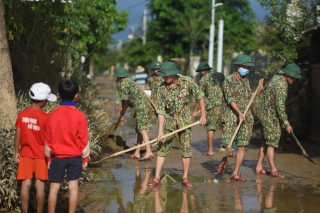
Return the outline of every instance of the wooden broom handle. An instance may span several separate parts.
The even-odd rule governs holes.
[[[108,157],[103,158],[98,161],[102,161],[109,158],[125,153],[147,145],[157,141],[157,139],[154,139],[150,141],[144,143],[128,149],[118,152],[113,154]],[[164,138],[175,134],[176,133],[184,130],[196,125],[200,124],[200,122],[198,121],[196,122],[191,124],[183,127],[179,129],[167,134],[163,136]]]
[[[259,84],[253,95],[246,108],[244,114],[245,117],[250,107],[252,102],[253,102],[253,100],[257,94],[258,91],[261,85]],[[228,148],[231,148],[233,142],[237,134],[239,129],[240,129],[241,123],[242,125],[244,118],[242,121],[241,119],[236,129],[234,134],[231,139],[230,144],[229,142]]]

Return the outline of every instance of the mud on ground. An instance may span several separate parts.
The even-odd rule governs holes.
[[[262,142],[261,135],[258,129],[253,132],[250,144],[246,150],[246,156],[240,171],[243,177],[247,179],[246,183],[230,182],[230,175],[234,166],[234,158],[230,158],[225,174],[216,176],[216,171],[221,159],[217,154],[221,144],[221,130],[215,131],[214,156],[205,156],[201,154],[207,150],[207,137],[205,127],[199,125],[192,128],[193,138],[192,142],[193,154],[189,173],[189,177],[195,186],[188,190],[181,186],[182,167],[178,144],[175,143],[166,159],[163,170],[164,179],[160,191],[160,196],[162,212],[178,212],[184,208],[190,212],[264,212],[264,210],[273,210],[273,212],[318,212],[320,195],[320,167],[310,162],[302,155],[300,150],[296,151],[290,149],[290,144],[287,144],[288,151],[281,153],[276,153],[276,166],[286,177],[282,179],[274,178],[267,175],[255,175],[253,171],[256,165],[259,148]],[[128,159],[128,153],[105,161],[101,164],[85,170],[92,173],[85,177],[79,190],[78,212],[134,212],[138,211],[145,212],[154,212],[153,208],[157,207],[156,203],[157,191],[142,187],[143,180],[137,181],[140,176],[146,180],[147,171],[151,171],[149,181],[154,177],[155,159],[143,162]],[[123,146],[132,146],[136,139],[133,123],[127,113],[124,117],[127,121],[112,135],[106,135],[106,143],[110,144],[105,151],[109,151],[112,146],[113,151],[123,150]],[[99,77],[95,80],[106,98],[110,100],[105,109],[111,111],[114,115],[114,97],[115,85],[107,78]],[[302,140],[302,145],[313,160],[320,165],[320,145],[312,143],[307,140]],[[65,190],[60,190],[59,199],[57,205],[57,212],[67,212],[68,204],[68,195],[66,187]],[[154,139],[157,134],[157,124],[150,131],[150,139]],[[267,197],[272,198],[272,208],[266,208]],[[263,167],[270,171],[266,158]],[[104,153],[102,157],[110,155],[110,153]],[[152,210],[146,210],[148,205]],[[110,125],[116,121],[111,120]]]

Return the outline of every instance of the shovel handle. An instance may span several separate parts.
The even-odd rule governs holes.
[[[255,97],[256,96],[259,89],[261,85],[259,84],[257,88],[253,94],[251,99],[248,104],[244,112],[244,115],[245,117]],[[242,124],[244,119],[242,121],[241,119],[236,129],[234,134],[233,135],[229,144],[228,147],[230,149],[235,138],[240,128],[241,124]]]
[[[147,145],[153,143],[157,141],[157,139],[154,139],[150,141],[144,143],[128,149],[115,153],[107,157],[101,159],[98,161],[102,161],[109,158],[125,153]],[[164,138],[175,134],[176,133],[184,130],[196,125],[200,124],[200,122],[198,121],[196,122],[191,124],[183,127],[179,129],[167,134],[163,136]]]
[[[114,130],[116,130],[119,124],[122,117],[121,115],[120,115],[116,124],[114,128]]]

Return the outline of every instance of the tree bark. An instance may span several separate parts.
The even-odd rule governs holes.
[[[0,128],[4,128],[6,129],[10,128],[14,126],[17,115],[17,109],[13,78],[12,69],[9,50],[5,20],[4,1],[0,0],[0,103],[1,101],[0,108]]]

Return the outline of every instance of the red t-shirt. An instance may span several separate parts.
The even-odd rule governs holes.
[[[47,121],[48,117],[48,114],[37,108],[27,108],[19,113],[15,126],[20,130],[20,155],[24,157],[28,157],[32,158],[43,159],[45,158],[45,150],[44,146],[46,126]]]
[[[89,162],[89,140],[88,127],[87,120],[85,114],[74,106],[66,106],[60,105],[58,108],[50,112],[47,125],[46,138],[46,152],[49,152],[51,155],[47,154],[47,159],[50,163],[52,155],[61,158],[69,158],[78,157],[82,156],[84,162]]]

